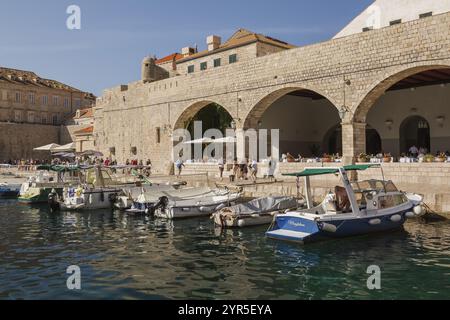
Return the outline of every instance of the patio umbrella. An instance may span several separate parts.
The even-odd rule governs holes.
[[[102,157],[103,155],[104,154],[98,151],[90,150],[88,150],[81,153],[82,156],[87,156]]]
[[[229,137],[221,138],[213,140],[212,142],[215,143],[236,143],[237,141],[238,140],[234,137],[230,137],[232,136]]]
[[[36,148],[32,149],[35,151],[51,151],[58,147],[60,147],[60,145],[53,143],[51,144],[50,144]]]
[[[183,144],[206,144],[211,143],[215,140],[208,138],[200,138],[202,139],[198,139],[190,141],[183,142]]]
[[[75,151],[76,147],[74,142],[61,146],[57,147],[51,150],[51,151],[56,152],[66,152]]]

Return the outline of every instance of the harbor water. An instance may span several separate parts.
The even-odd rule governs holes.
[[[121,212],[103,211],[84,213],[50,213],[45,206],[32,208],[13,201],[0,201],[0,299],[301,299],[450,299],[450,221],[427,223],[411,221],[400,231],[317,243],[306,246],[269,240],[264,237],[265,227],[221,231],[214,228],[212,221],[207,218],[176,221],[164,221],[142,216],[131,216]],[[72,265],[79,266],[81,271],[81,290],[68,290],[66,283],[68,276],[65,269]],[[368,266],[379,266],[381,273],[381,290],[369,290],[367,286]]]

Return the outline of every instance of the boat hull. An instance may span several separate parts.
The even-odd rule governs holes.
[[[273,215],[267,214],[261,215],[257,214],[249,216],[245,216],[231,217],[231,219],[227,219],[227,217],[222,216],[218,213],[213,215],[215,225],[224,228],[242,228],[254,226],[269,225],[273,220]]]
[[[119,189],[111,189],[113,190],[90,191],[85,191],[80,195],[75,195],[71,197],[66,197],[59,205],[61,210],[70,211],[77,211],[94,210],[109,209],[113,208],[114,199],[118,194],[121,190]]]
[[[267,237],[272,239],[290,241],[302,243],[306,243],[335,238],[342,238],[400,229],[401,229],[407,219],[406,214],[409,210],[391,213],[389,214],[347,218],[339,219],[337,216],[329,219],[312,219],[308,217],[295,216],[291,215],[278,216],[275,221],[275,225],[266,234]]]
[[[47,188],[31,188],[24,194],[19,196],[18,199],[19,202],[29,204],[43,204],[48,203],[48,198],[50,194],[54,189],[58,195],[62,195],[63,191],[63,188],[49,188],[45,187]]]

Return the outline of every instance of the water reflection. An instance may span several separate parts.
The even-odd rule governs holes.
[[[177,221],[154,220],[148,217],[128,215],[121,212],[102,211],[87,213],[66,213],[52,214],[44,208],[28,208],[12,202],[0,203],[0,298],[48,299],[53,298],[81,298],[173,299],[182,298],[230,299],[285,299],[448,298],[450,291],[448,284],[450,265],[449,222],[427,224],[409,223],[404,231],[319,243],[303,247],[298,245],[267,240],[264,236],[265,228],[217,231],[209,219],[196,219]],[[65,268],[74,263],[82,268],[82,292],[69,292],[65,287]],[[367,267],[374,263],[382,268],[382,291],[377,293],[366,289]]]

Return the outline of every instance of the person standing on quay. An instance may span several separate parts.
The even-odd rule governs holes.
[[[177,178],[180,178],[182,170],[183,167],[185,166],[182,159],[180,158],[179,158],[176,163],[176,166],[178,171]]]
[[[258,170],[257,165],[257,161],[255,160],[254,159],[250,165],[251,173],[251,177],[253,182],[256,182],[257,178],[257,174]]]
[[[222,159],[221,157],[218,161],[219,172],[220,180],[223,181],[224,164],[224,162],[223,157]]]

